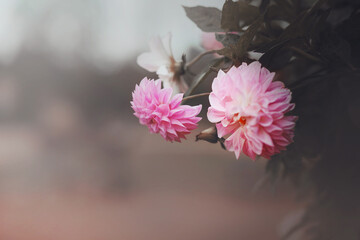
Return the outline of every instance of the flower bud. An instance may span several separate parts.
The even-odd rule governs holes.
[[[217,135],[217,131],[215,126],[213,126],[209,128],[204,130],[197,135],[196,137],[196,141],[200,140],[204,140],[211,143],[217,143],[219,139]]]

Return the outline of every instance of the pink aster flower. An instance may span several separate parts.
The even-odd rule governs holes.
[[[181,76],[182,69],[182,64],[174,59],[173,54],[171,48],[171,33],[169,33],[162,38],[158,36],[151,39],[149,43],[150,47],[150,52],[145,52],[138,56],[137,60],[137,64],[150,72],[156,72],[159,77],[163,83],[164,87],[169,87],[173,88],[173,94],[186,91],[188,87],[186,83]]]
[[[220,70],[212,85],[212,90],[209,99],[211,105],[208,110],[208,118],[210,122],[216,123],[219,138],[223,137],[227,137],[224,144],[229,151],[235,152],[236,158],[239,158],[241,151],[245,154],[253,159],[258,155],[268,158],[286,148],[293,140],[293,130],[297,117],[293,116],[285,116],[285,114],[294,108],[294,104],[290,103],[291,99],[291,93],[289,89],[285,88],[283,83],[279,81],[273,81],[275,73],[271,73],[257,61],[248,65],[245,63],[238,67],[233,66],[226,74]]]
[[[200,105],[196,106],[180,105],[183,98],[183,94],[177,94],[171,98],[172,92],[172,88],[165,88],[161,89],[161,80],[151,80],[144,78],[138,86],[137,84],[133,93],[132,92],[133,101],[131,101],[132,108],[135,112],[134,115],[139,118],[140,123],[143,125],[147,125],[151,133],[159,133],[166,140],[171,142],[175,141],[180,142],[181,138],[185,139],[185,135],[189,134],[191,130],[195,129],[201,118],[197,116],[201,110],[202,106]]]

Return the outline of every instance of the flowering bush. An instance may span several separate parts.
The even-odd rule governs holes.
[[[221,69],[217,77],[213,80],[212,91],[209,96],[211,106],[208,110],[208,117],[209,121],[216,124],[218,139],[229,135],[223,145],[230,151],[235,152],[236,158],[239,158],[241,151],[254,160],[257,155],[269,158],[282,150],[292,142],[296,117],[283,115],[294,108],[294,104],[290,104],[291,92],[285,88],[282,82],[272,82],[274,75],[265,68],[261,68],[261,64],[256,61],[248,65],[244,62],[239,68],[231,67],[226,74]],[[173,90],[164,83],[169,82],[169,78],[162,78],[165,88],[161,89],[160,79],[155,82],[144,78],[133,93],[132,107],[141,124],[147,125],[151,133],[160,133],[165,140],[180,142],[180,138],[185,138],[185,134],[189,134],[191,130],[195,129],[200,118],[195,116],[201,111],[201,106],[193,107],[185,105],[180,105],[182,98],[182,94],[178,94],[170,101]],[[149,69],[157,69],[149,64],[143,64],[147,55],[142,54],[137,60]],[[155,58],[156,54],[147,54]],[[161,63],[166,64],[166,60]],[[180,88],[175,87],[176,91]]]
[[[282,239],[288,239],[294,232],[304,229],[315,239],[357,239],[360,216],[358,209],[360,201],[360,161],[356,158],[360,133],[359,89],[360,63],[360,6],[357,0],[280,0],[240,1],[225,0],[222,10],[210,7],[184,7],[186,14],[202,31],[202,45],[206,51],[187,62],[184,54],[180,60],[174,59],[170,46],[170,34],[163,39],[155,38],[150,41],[150,52],[138,56],[138,64],[150,72],[156,72],[161,80],[153,81],[145,78],[134,91],[132,106],[141,124],[147,125],[151,132],[159,133],[168,141],[178,141],[191,131],[197,131],[196,140],[204,140],[214,144],[219,143],[225,149],[235,153],[236,159],[243,153],[253,159],[259,156],[267,158],[266,179],[273,181],[286,176],[299,186],[302,193],[314,192],[312,203],[305,212],[300,222],[288,231]],[[184,104],[187,100],[209,95],[210,106],[207,112],[208,126],[204,131],[195,130],[199,119],[200,106],[192,107]],[[206,55],[211,55],[212,61],[206,64],[204,71],[193,74],[193,65]],[[213,86],[210,92],[195,94],[200,84],[206,81]],[[345,220],[340,223],[333,219]],[[176,95],[171,99],[171,92]],[[188,85],[184,79],[187,75]]]

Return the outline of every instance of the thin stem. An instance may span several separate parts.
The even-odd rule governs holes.
[[[302,50],[295,47],[291,47],[288,49],[290,49],[313,61],[317,62],[322,63],[321,59],[318,58],[306,52],[302,51]]]
[[[182,102],[184,102],[190,99],[191,99],[203,96],[207,96],[211,93],[207,92],[209,93],[202,93],[189,96],[183,98]]]
[[[311,14],[324,3],[327,1],[323,0],[319,0],[315,2],[314,2],[312,6],[307,11],[308,14]]]
[[[305,86],[312,81],[313,82],[315,82],[311,79],[317,78],[323,76],[324,76],[324,72],[327,69],[321,68],[320,69],[301,78],[297,79],[297,81],[292,84],[289,84],[287,87],[293,91],[294,90],[302,87]],[[319,81],[317,80],[322,80],[324,79],[320,78],[316,80]]]
[[[212,67],[217,67],[221,65],[223,63],[224,59],[225,58],[220,58],[222,59],[217,60],[213,65],[209,67],[209,70],[204,73],[203,74],[199,76],[199,78],[194,81],[193,82],[186,93],[185,94],[186,97],[191,95],[196,88],[201,84],[213,71],[211,68]]]
[[[195,57],[195,58],[186,64],[186,68],[188,68],[192,66],[194,64],[204,56],[210,54],[216,53],[218,51],[216,50],[211,50],[204,52]]]

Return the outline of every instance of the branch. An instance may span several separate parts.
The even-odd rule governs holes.
[[[197,94],[189,96],[183,98],[182,103],[183,103],[188,100],[191,99],[203,96],[207,96],[211,93],[199,93],[201,94]]]
[[[189,62],[186,64],[186,68],[189,68],[190,67],[198,61],[204,56],[210,54],[216,53],[218,51],[216,50],[210,50],[205,52],[204,52],[200,54],[193,59]]]
[[[324,63],[321,61],[322,60],[318,58],[313,55],[310,54],[302,50],[295,47],[289,47],[290,50],[292,50],[297,53],[303,56],[304,57],[308,58],[308,59],[313,61],[315,62]]]
[[[222,59],[218,59],[213,65],[209,67],[208,71],[207,71],[200,76],[199,78],[192,82],[191,86],[189,88],[185,94],[185,97],[190,96],[193,92],[199,85],[201,83],[213,72],[213,67],[218,67],[223,63],[224,59],[225,58],[220,58]]]

